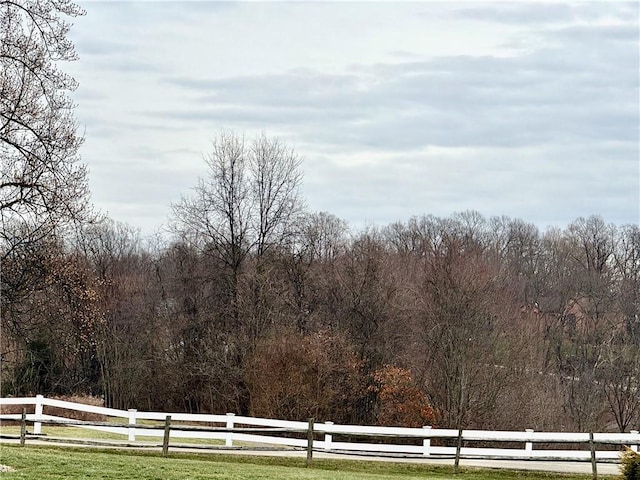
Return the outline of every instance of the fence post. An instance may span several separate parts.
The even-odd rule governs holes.
[[[167,456],[169,447],[170,428],[171,422],[171,416],[167,414],[165,421],[164,431],[163,444],[162,450],[163,452],[163,456]]]
[[[525,451],[529,453],[531,453],[533,449],[533,442],[530,441],[525,443]],[[535,431],[532,429],[525,429],[525,432],[528,433],[532,433]]]
[[[307,447],[306,468],[310,467],[312,462],[313,443],[314,417],[308,419],[307,442]]]
[[[226,413],[227,417],[226,426],[227,429],[233,429],[234,427],[234,420],[235,414],[233,413]],[[225,446],[230,447],[233,445],[233,431],[232,433],[231,431],[226,433],[225,444]]]
[[[43,395],[36,395],[35,412],[35,419],[37,420],[42,418],[43,412]],[[41,435],[42,431],[42,422],[34,422],[33,433],[36,435]]]
[[[454,465],[454,473],[458,473],[459,464],[461,451],[462,441],[463,430],[460,427],[458,434],[457,441],[455,458]]]
[[[24,446],[25,445],[26,435],[26,407],[23,407],[22,410],[21,418],[20,439],[20,446]]]
[[[331,450],[332,446],[332,434],[327,432],[325,432],[324,442],[325,446],[325,450],[327,451]],[[330,421],[326,421],[325,424],[328,425],[332,425],[335,423]]]
[[[129,409],[128,412],[129,415],[128,420],[129,425],[135,425],[136,423],[136,416],[137,410],[135,409]],[[135,428],[133,427],[129,427],[128,430],[128,441],[133,442],[136,440],[135,433]]]
[[[592,478],[593,480],[597,480],[598,479],[597,470],[596,453],[595,451],[594,436],[593,432],[589,432],[589,439],[591,459],[592,469]]]
[[[634,452],[638,452],[638,446],[637,444],[635,445],[631,445],[630,447]],[[630,433],[633,434],[638,435],[636,434],[640,433],[638,430],[631,430]]]
[[[423,455],[425,456],[429,456],[430,454],[431,441],[430,437],[425,437],[423,440]],[[428,436],[429,433],[432,428],[432,426],[422,426]]]

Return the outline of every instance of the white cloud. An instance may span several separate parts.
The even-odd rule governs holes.
[[[357,225],[371,220],[382,224],[424,213],[447,215],[456,210],[475,209],[486,215],[506,214],[539,224],[566,224],[577,217],[598,213],[610,222],[637,222],[640,214],[638,5],[498,3],[347,3],[87,2],[88,16],[77,20],[72,35],[82,59],[68,69],[79,81],[77,116],[88,132],[82,155],[91,168],[91,185],[97,205],[149,233],[166,220],[170,204],[188,191],[205,172],[201,157],[220,128],[233,128],[250,134],[261,131],[282,137],[305,157],[305,192],[311,208],[329,211]]]

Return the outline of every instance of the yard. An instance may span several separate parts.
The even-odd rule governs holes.
[[[449,479],[480,480],[506,480],[517,479],[540,480],[544,479],[583,480],[591,479],[591,475],[565,475],[554,473],[524,472],[472,469],[462,469],[458,475],[454,474],[452,467],[395,463],[368,462],[349,460],[314,460],[312,468],[305,468],[304,459],[295,458],[173,453],[166,457],[154,452],[75,448],[45,447],[8,445],[0,445],[0,463],[13,468],[14,472],[1,474],[5,478],[35,480],[60,479],[86,479],[120,480],[125,479],[148,480],[203,480],[207,479],[226,480],[382,480],[398,479],[411,480]]]

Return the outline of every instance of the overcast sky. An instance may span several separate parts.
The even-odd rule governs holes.
[[[487,217],[502,214],[532,222],[542,229],[553,225],[563,227],[580,216],[596,214],[615,224],[640,222],[639,3],[584,3],[326,2],[109,2],[80,2],[88,14],[75,20],[71,35],[81,59],[63,67],[78,80],[76,119],[87,132],[81,155],[89,167],[93,204],[116,220],[124,221],[150,235],[166,223],[170,208],[206,174],[203,158],[220,129],[231,129],[250,137],[259,132],[279,138],[304,157],[304,196],[311,211],[329,211],[358,228],[364,225],[381,225],[423,214],[443,216],[472,208]]]

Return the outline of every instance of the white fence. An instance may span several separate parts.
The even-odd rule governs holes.
[[[50,399],[39,395],[31,398],[0,398],[0,406],[16,405],[33,407],[34,412],[25,416],[28,422],[33,422],[33,435],[42,434],[42,421],[68,421],[73,418],[73,414],[67,417],[54,416],[45,413],[45,407],[55,407],[73,412],[86,412],[119,419],[120,424],[78,425],[84,428],[122,435],[129,442],[134,442],[141,437],[163,437],[164,433],[162,426],[151,430],[148,425],[136,425],[139,420],[163,421],[170,415],[172,424],[170,434],[171,439],[215,439],[224,441],[226,447],[233,447],[235,442],[298,448],[307,448],[307,438],[292,436],[290,432],[307,432],[308,422],[293,421],[237,416],[231,413],[224,415],[148,412],[133,410],[121,410]],[[457,446],[432,445],[432,440],[446,440],[453,444],[458,439],[460,431],[453,429],[441,429],[428,426],[417,428],[341,425],[326,422],[314,424],[312,432],[323,439],[313,441],[313,449],[323,451],[433,457],[454,457]],[[529,429],[523,432],[505,431],[462,430],[461,441],[466,445],[475,443],[481,446],[462,446],[459,453],[461,458],[479,458],[591,461],[590,433],[535,432]],[[627,445],[637,452],[640,441],[640,432],[634,431],[628,433],[593,433],[592,441],[595,446],[595,460],[600,461],[618,461],[622,446]],[[214,428],[209,430],[203,429],[180,430],[181,426],[172,422],[207,424]],[[575,444],[576,449],[549,449],[548,444]],[[21,420],[21,414],[1,414],[0,420]],[[403,443],[389,443],[390,438],[405,439]],[[544,448],[534,448],[534,444],[547,444]],[[260,433],[251,433],[252,427],[260,429]],[[374,442],[381,437],[385,437],[385,442]],[[486,446],[492,443],[500,443],[497,447]],[[355,437],[358,441],[345,441]],[[341,441],[334,440],[334,436],[340,437]],[[504,449],[504,444],[514,445]],[[369,442],[360,441],[370,437]]]

